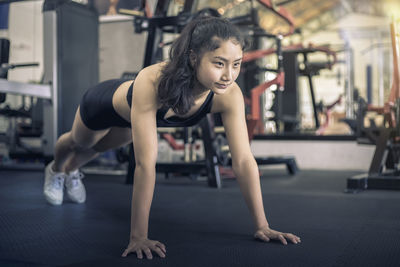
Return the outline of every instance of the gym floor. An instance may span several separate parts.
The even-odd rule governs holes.
[[[364,266],[399,266],[400,258],[400,193],[395,191],[367,191],[357,194],[344,194],[346,178],[357,173],[342,171],[301,171],[295,176],[290,176],[282,169],[265,169],[261,179],[265,210],[271,226],[277,230],[293,232],[301,237],[302,243],[297,245],[291,244],[284,246],[277,242],[263,243],[253,239],[252,221],[235,180],[223,180],[223,188],[219,190],[207,187],[205,181],[192,181],[186,178],[164,179],[162,175],[158,177],[150,216],[149,237],[165,243],[167,247],[167,258],[155,257],[151,260],[138,260],[134,254],[124,258],[120,257],[127,244],[129,235],[131,186],[124,184],[125,176],[99,176],[87,175],[84,180],[88,195],[87,203],[80,205],[65,201],[63,205],[55,207],[47,204],[42,195],[42,173],[29,171],[0,171],[0,266],[200,266],[241,266]]]

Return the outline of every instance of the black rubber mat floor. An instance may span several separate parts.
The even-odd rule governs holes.
[[[123,176],[87,176],[84,180],[89,198],[85,204],[79,205],[67,201],[60,207],[47,205],[42,195],[42,176],[41,172],[0,171],[0,266],[200,266],[250,266],[400,266],[400,191],[367,191],[356,195],[343,193],[346,178],[355,172],[321,171],[302,171],[294,177],[288,175],[282,170],[266,170],[261,180],[263,191],[265,210],[271,226],[277,230],[293,232],[302,238],[302,244],[283,246],[277,242],[263,243],[252,239],[253,229],[251,219],[235,180],[224,180],[222,190],[208,188],[205,181],[192,181],[186,178],[175,178],[168,180],[158,177],[150,218],[150,238],[159,240],[167,245],[167,257],[163,259],[156,257],[152,260],[137,260],[135,254],[125,258],[119,257],[127,245],[129,233],[131,186],[125,185]]]

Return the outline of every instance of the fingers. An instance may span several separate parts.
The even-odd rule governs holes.
[[[165,258],[165,255],[161,248],[155,246],[155,247],[151,249],[156,252],[161,258]]]
[[[292,243],[296,244],[301,243],[301,241],[300,237],[297,236],[290,233],[286,233],[285,235],[284,233],[285,238],[291,241]]]
[[[135,252],[137,256],[138,259],[143,259],[143,254],[145,255],[147,259],[151,259],[153,258],[152,251],[156,252],[159,257],[164,258],[166,257],[166,249],[165,245],[158,241],[154,241],[156,242],[147,245],[138,247],[136,245],[129,247],[123,252],[122,257],[126,257],[129,253]]]
[[[148,248],[147,248],[143,249],[143,250],[147,258],[148,259],[152,259],[153,257],[150,249]],[[138,256],[139,260],[140,259],[142,258]]]
[[[278,238],[281,242],[282,244],[287,245],[287,242],[285,238],[281,233],[280,235],[279,233]]]
[[[135,252],[137,254],[137,258],[142,259],[143,257],[142,250],[140,249],[133,250],[133,248],[128,248],[123,252],[122,257],[126,257],[129,253]]]
[[[165,254],[166,252],[166,248],[164,244],[158,241],[157,241],[155,245],[161,249]]]
[[[141,249],[137,249],[136,251],[137,257],[138,259],[142,259],[143,257],[142,250]]]
[[[282,244],[287,245],[289,241],[295,244],[301,243],[301,239],[297,236],[290,233],[285,233],[276,231],[271,229],[267,229],[266,231],[262,230],[258,230],[255,234],[254,237],[263,241],[268,242],[272,239],[280,241]]]
[[[126,248],[122,255],[122,257],[126,257],[129,253],[130,251],[127,249]]]
[[[265,233],[261,232],[257,232],[255,235],[255,238],[259,239],[265,242],[269,242],[270,240],[270,239]]]

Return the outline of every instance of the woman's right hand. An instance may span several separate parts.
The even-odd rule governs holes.
[[[138,239],[140,238],[131,238],[131,239],[128,246],[125,250],[122,255],[122,257],[126,257],[129,253],[131,253],[135,252],[137,256],[138,260],[143,258],[143,252],[146,256],[148,260],[153,258],[151,250],[157,253],[161,258],[165,258],[166,254],[166,249],[165,245],[158,241],[150,240],[146,238]]]

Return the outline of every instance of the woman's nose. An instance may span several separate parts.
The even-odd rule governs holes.
[[[224,81],[231,81],[232,79],[232,72],[231,68],[226,68],[223,74],[222,79]]]

